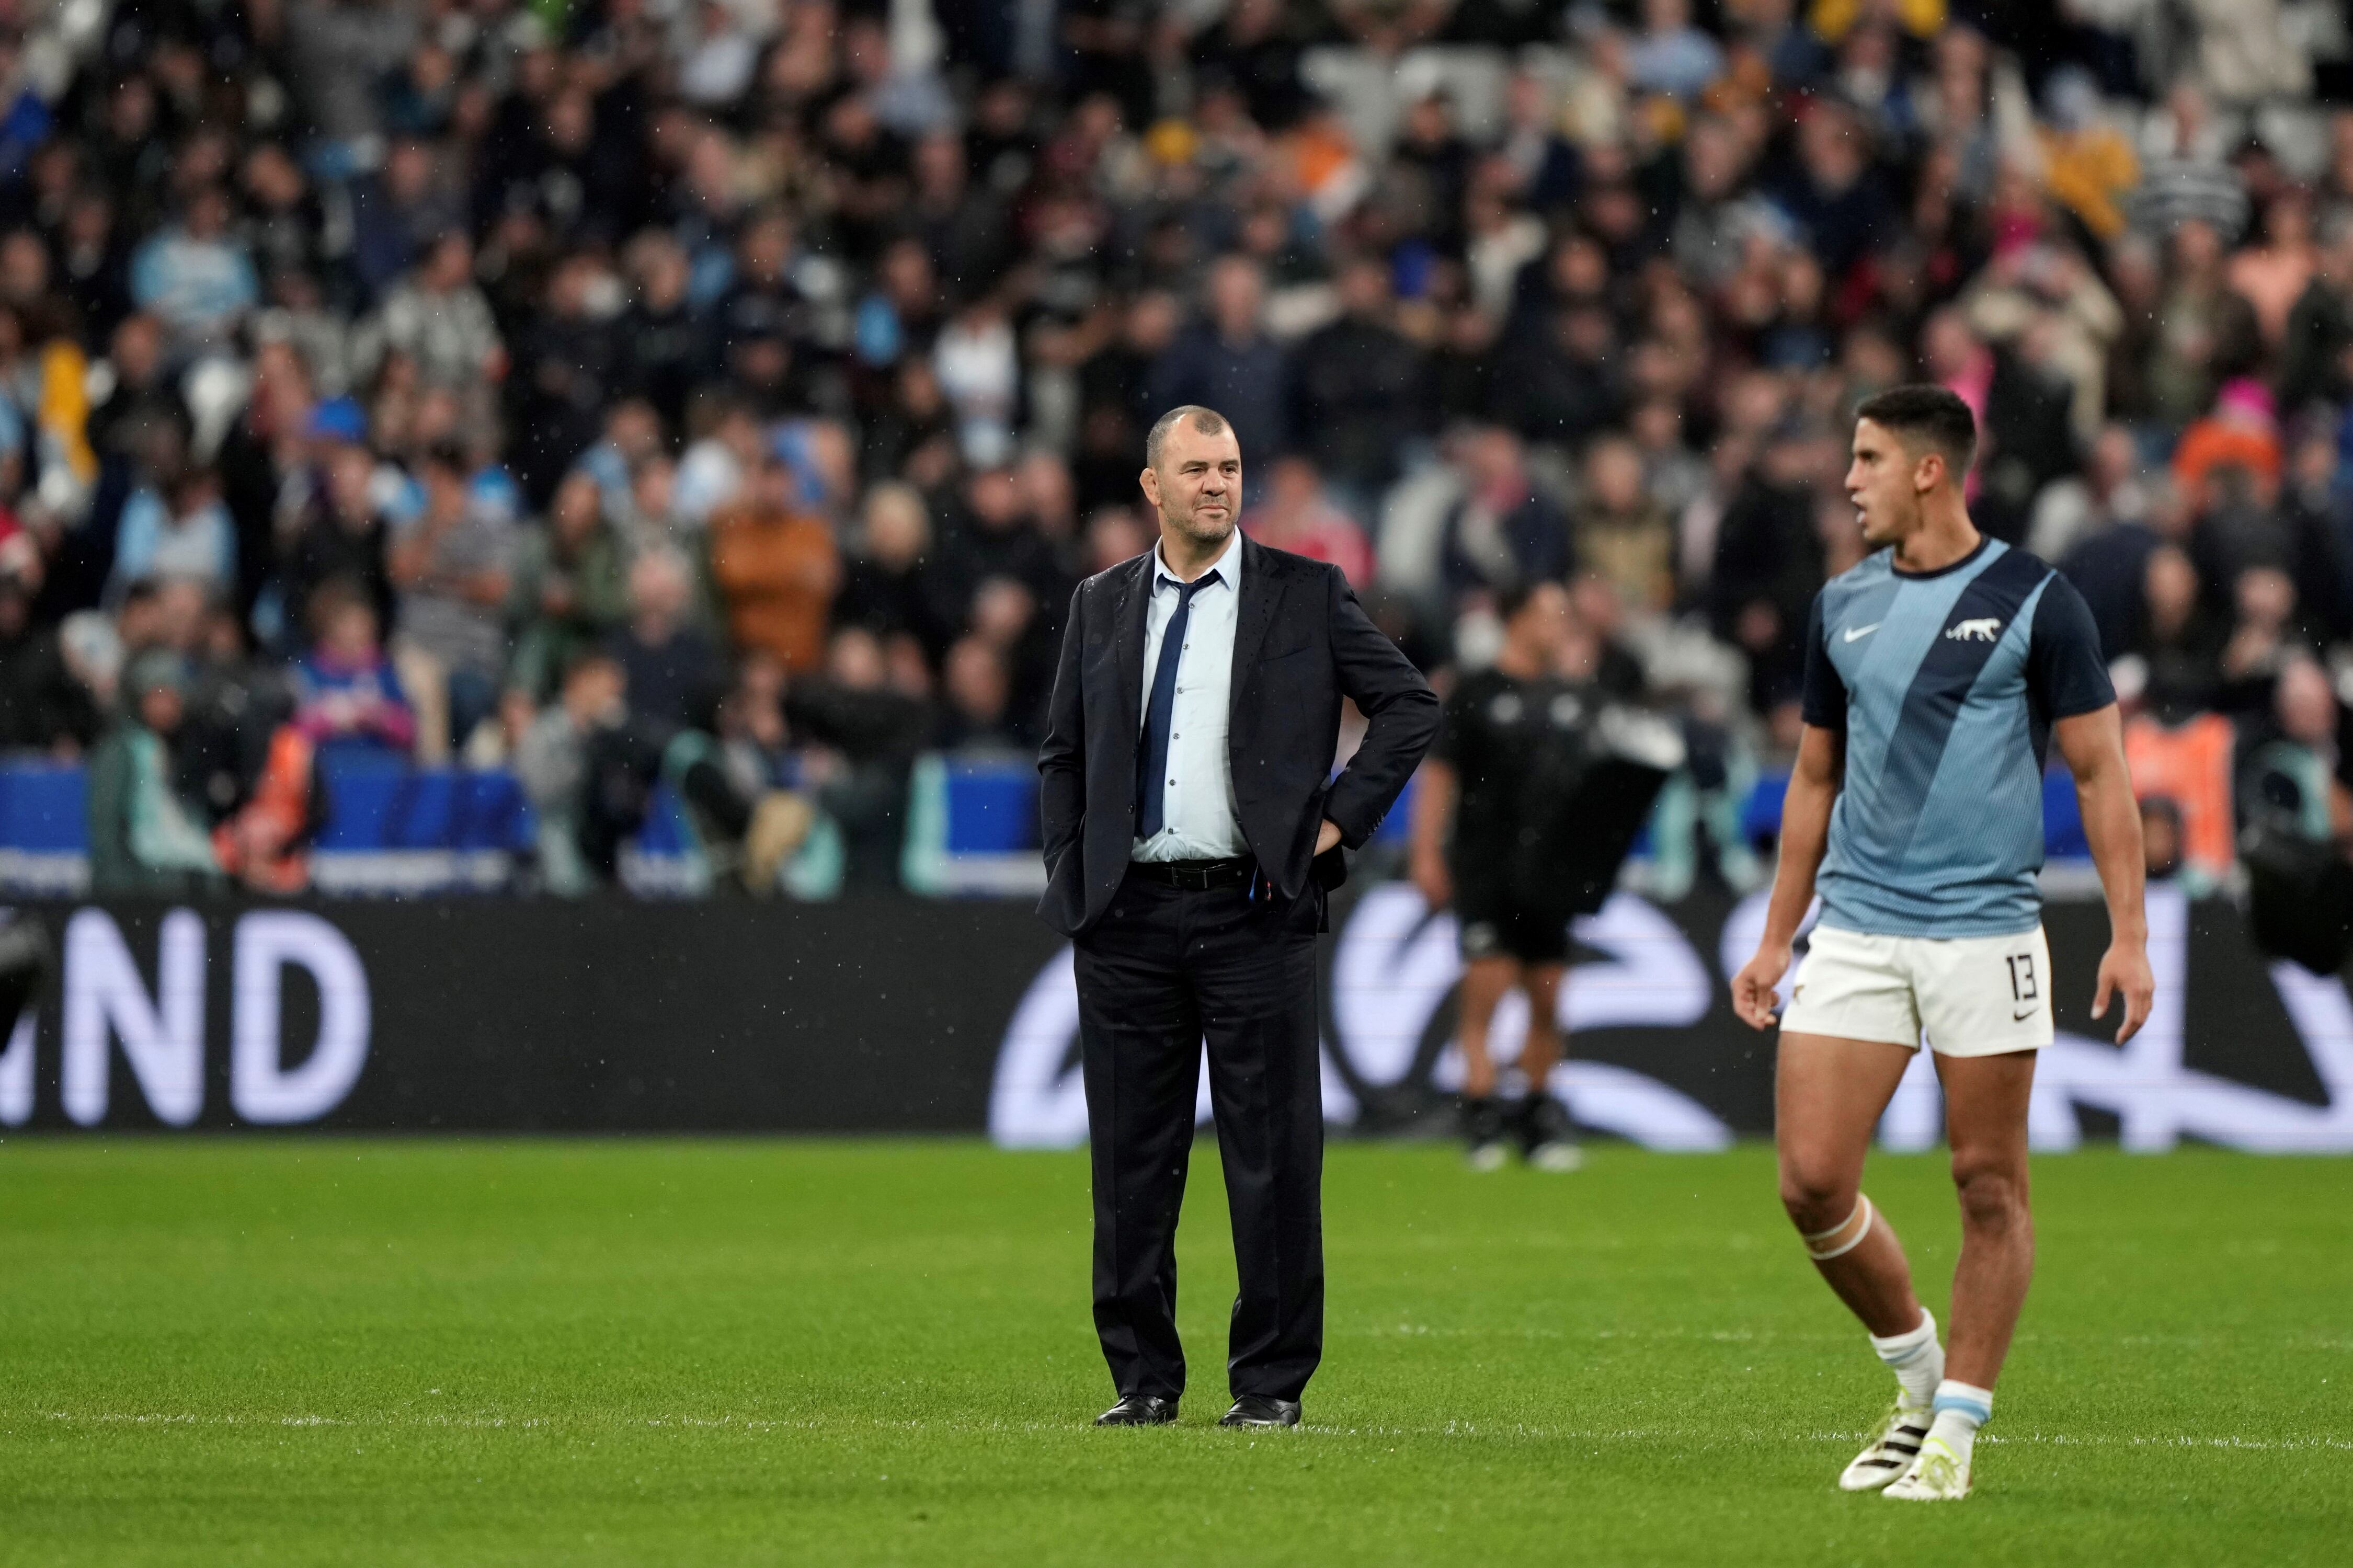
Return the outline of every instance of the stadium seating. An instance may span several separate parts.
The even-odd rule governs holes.
[[[312,868],[319,890],[331,894],[385,896],[505,889],[534,837],[533,815],[514,777],[505,771],[417,767],[389,761],[337,761],[325,770],[330,817],[317,842]],[[906,885],[933,896],[1021,895],[1039,888],[1035,770],[1024,762],[926,756],[917,763],[910,794]],[[80,766],[19,761],[0,766],[0,891],[21,896],[74,896],[87,889],[86,793]],[[649,822],[624,857],[624,879],[635,891],[653,895],[685,892],[688,839],[677,802],[665,786],[657,795]],[[2072,784],[2063,770],[2046,775],[2044,806],[2046,852],[2052,861],[2081,861],[2089,856]],[[1768,838],[1777,824],[1788,774],[1775,771],[1759,777],[1740,807],[1741,830],[1753,843]],[[1410,829],[1411,786],[1376,833],[1375,843],[1402,850]]]

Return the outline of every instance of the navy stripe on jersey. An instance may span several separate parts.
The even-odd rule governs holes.
[[[2000,630],[2012,623],[2027,598],[2052,572],[2039,558],[2011,550],[1982,569],[1961,593],[1946,616],[1947,630],[1933,641],[1913,677],[1882,765],[1874,819],[1860,825],[1876,840],[1901,855],[1910,845],[1959,713],[2000,641]]]

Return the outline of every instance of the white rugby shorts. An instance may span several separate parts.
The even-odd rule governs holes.
[[[1810,951],[1797,968],[1780,1025],[1783,1031],[1920,1047],[1924,1029],[1928,1046],[1939,1054],[1962,1058],[2034,1050],[2052,1042],[2049,949],[2040,925],[2029,931],[2006,935],[1942,939],[1868,934],[1817,925],[1811,934]]]

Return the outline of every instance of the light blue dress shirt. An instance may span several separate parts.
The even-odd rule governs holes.
[[[1223,859],[1246,853],[1228,756],[1228,717],[1240,594],[1242,552],[1240,530],[1235,529],[1219,560],[1203,574],[1221,577],[1221,585],[1196,590],[1187,619],[1187,641],[1179,655],[1164,800],[1163,828],[1152,837],[1134,839],[1130,858],[1140,861]],[[1139,740],[1166,627],[1180,600],[1177,580],[1168,572],[1155,544],[1139,705]]]

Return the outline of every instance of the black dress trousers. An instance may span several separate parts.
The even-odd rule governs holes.
[[[1324,1286],[1320,1199],[1323,1140],[1315,962],[1323,893],[1314,886],[1288,900],[1259,881],[1255,899],[1243,888],[1183,890],[1127,875],[1103,918],[1074,942],[1083,1078],[1090,1120],[1094,1224],[1093,1317],[1118,1394],[1178,1397],[1185,1388],[1186,1365],[1176,1326],[1176,1276],[1174,1240],[1194,1133],[1198,1075],[1206,1040],[1213,1110],[1228,1193],[1240,1285],[1229,1324],[1230,1393],[1297,1399],[1321,1360]]]

